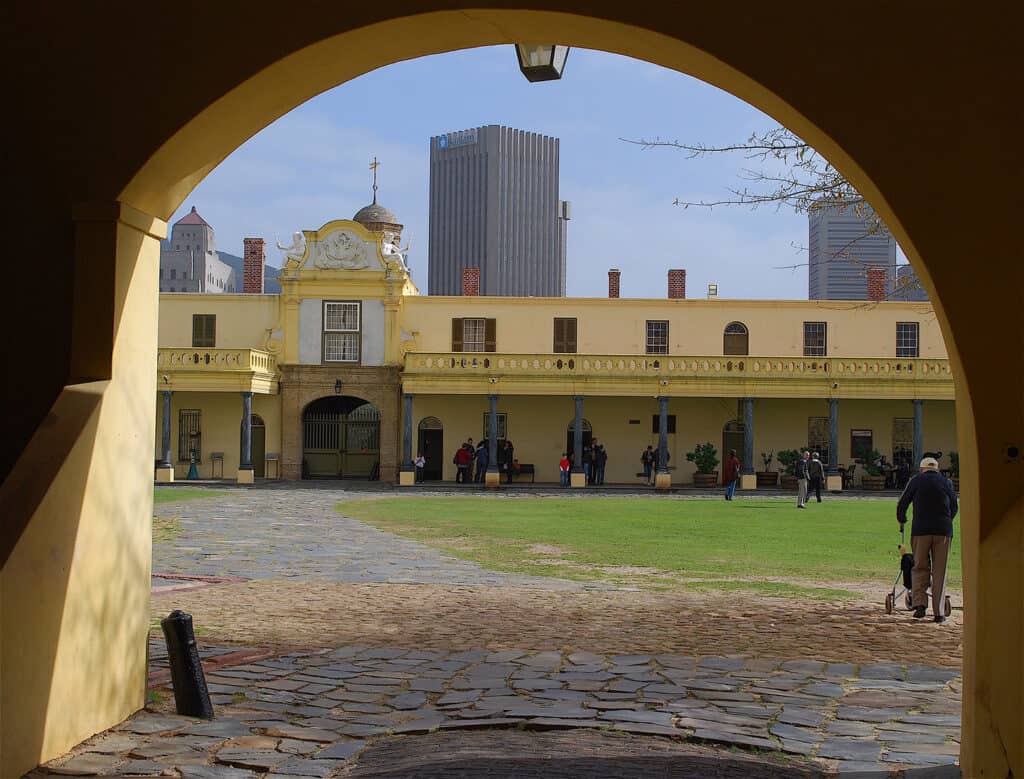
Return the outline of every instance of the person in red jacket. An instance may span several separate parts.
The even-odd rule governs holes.
[[[564,487],[569,486],[570,478],[570,472],[571,464],[569,459],[567,453],[563,453],[559,463],[560,477],[560,484]]]
[[[456,483],[468,483],[468,478],[469,470],[473,457],[471,450],[464,443],[456,452],[453,460],[457,467],[456,479]]]
[[[733,499],[737,483],[740,477],[741,463],[736,455],[736,450],[732,448],[723,466],[723,480],[726,486],[725,495],[725,499],[731,501]]]

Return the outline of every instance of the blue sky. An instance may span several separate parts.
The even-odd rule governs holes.
[[[708,283],[718,283],[721,297],[807,299],[807,268],[779,269],[805,261],[806,217],[773,207],[700,209],[675,207],[672,200],[722,199],[738,182],[743,160],[732,156],[690,161],[671,149],[644,150],[619,138],[660,138],[721,143],[741,141],[773,120],[729,94],[693,78],[637,60],[600,52],[572,49],[562,81],[531,84],[520,75],[512,46],[481,48],[417,59],[374,71],[312,99],[263,130],[233,153],[199,185],[173,217],[175,222],[194,205],[215,230],[219,249],[241,256],[243,236],[265,237],[270,265],[280,265],[275,239],[287,244],[293,230],[317,228],[331,219],[349,218],[371,199],[370,160],[379,158],[379,202],[396,212],[412,245],[410,264],[415,281],[426,291],[428,221],[429,137],[443,132],[497,123],[561,138],[560,194],[573,205],[568,237],[567,293],[571,296],[605,296],[608,268],[621,268],[623,297],[664,297],[668,268],[686,268],[688,297],[704,297]]]

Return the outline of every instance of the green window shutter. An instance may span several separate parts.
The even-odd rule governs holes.
[[[553,332],[553,353],[563,353],[565,350],[565,319],[555,318]]]
[[[565,331],[564,336],[565,346],[564,351],[567,353],[573,353],[577,352],[577,318],[565,319]]]
[[[203,341],[203,323],[200,315],[193,315],[193,325],[192,346],[195,347],[201,346]]]
[[[490,318],[485,319],[485,352],[496,352],[496,319]]]
[[[452,318],[452,352],[463,352],[463,322],[462,318]]]

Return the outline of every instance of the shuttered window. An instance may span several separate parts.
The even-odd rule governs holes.
[[[573,353],[577,352],[577,318],[554,318],[553,339],[553,353]]]
[[[193,314],[193,327],[192,346],[211,348],[215,347],[216,339],[216,315],[210,314]]]
[[[452,318],[452,352],[496,352],[496,319],[490,318]]]

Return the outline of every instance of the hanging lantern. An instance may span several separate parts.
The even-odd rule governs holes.
[[[520,68],[525,77],[531,82],[556,80],[561,79],[570,47],[554,45],[516,44],[516,49]]]

